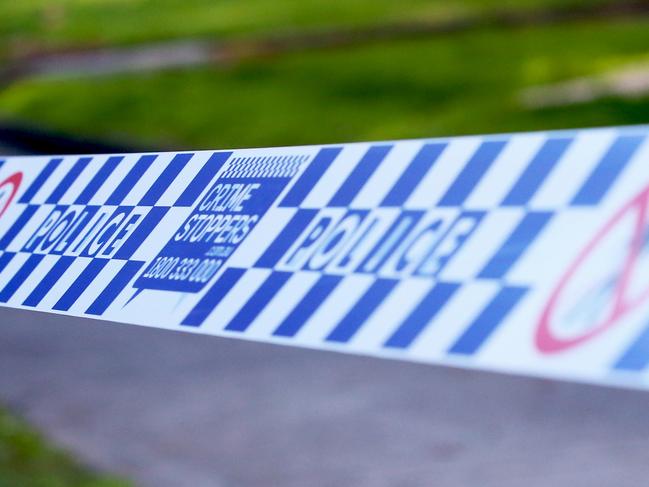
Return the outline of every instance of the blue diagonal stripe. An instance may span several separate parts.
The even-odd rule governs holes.
[[[12,252],[4,252],[0,257],[0,272],[2,272],[7,266],[11,261],[16,254]]]
[[[101,166],[97,172],[79,195],[73,204],[84,205],[88,204],[106,180],[118,166],[123,159],[123,156],[113,156],[108,158],[106,162]]]
[[[562,157],[572,142],[573,138],[551,138],[545,142],[530,162],[502,202],[502,206],[524,206],[530,201]]]
[[[38,205],[29,205],[24,208],[22,213],[7,231],[0,239],[0,250],[6,250],[16,237],[25,227],[32,217],[37,211],[39,207]]]
[[[110,260],[104,259],[93,259],[84,269],[77,278],[53,307],[54,310],[64,311],[68,311],[101,271]]]
[[[192,326],[197,327],[202,325],[209,315],[237,283],[241,277],[245,274],[246,270],[239,268],[227,268],[224,272],[184,319],[181,325],[188,326]]]
[[[225,329],[231,331],[245,331],[271,300],[281,289],[291,276],[291,273],[285,272],[272,272],[248,301],[226,327]]]
[[[287,223],[279,234],[267,248],[255,264],[255,267],[264,268],[273,268],[285,254],[317,214],[318,210],[307,210],[301,209],[296,212],[288,223]]]
[[[47,273],[22,304],[26,306],[38,306],[38,305],[46,295],[55,285],[60,278],[75,260],[75,257],[67,256],[61,256],[51,269]]]
[[[76,180],[88,164],[92,161],[92,157],[81,157],[74,163],[72,167],[52,192],[46,200],[46,204],[57,204],[61,199],[65,193]]]
[[[449,350],[449,353],[456,354],[470,355],[476,352],[502,322],[509,313],[523,297],[526,293],[528,289],[521,287],[503,287],[496,296],[492,299]]]
[[[328,206],[332,207],[341,206],[349,206],[353,200],[358,194],[369,179],[380,165],[392,148],[392,145],[377,145],[370,148],[354,168],[350,174],[331,199]]]
[[[50,160],[39,174],[23,194],[19,200],[20,203],[29,203],[51,175],[61,163],[63,159],[61,158],[55,158]]]
[[[553,213],[549,212],[530,212],[525,215],[510,235],[485,266],[479,274],[479,278],[498,279],[502,278],[522,256],[528,248],[551,220]]]
[[[380,206],[402,206],[414,191],[418,185],[448,145],[444,143],[432,143],[430,144],[425,144],[416,155],[388,193],[384,198]]]
[[[107,205],[120,205],[126,197],[135,186],[155,160],[158,155],[142,155],[120,182],[118,186],[108,198],[106,202]]]
[[[124,289],[143,265],[144,261],[127,261],[126,263],[86,311],[87,314],[94,315],[102,315]]]
[[[483,177],[506,145],[507,141],[484,141],[466,164],[463,169],[438,203],[439,206],[461,206],[466,200]]]
[[[272,334],[278,336],[293,337],[303,327],[306,322],[320,306],[342,280],[342,276],[324,275],[317,281]]]
[[[431,322],[436,315],[445,305],[460,286],[459,284],[451,283],[437,283],[433,287],[403,322],[399,326],[395,332],[389,337],[383,346],[391,348],[405,348],[409,346]]]
[[[283,199],[279,206],[284,207],[296,207],[300,205],[341,151],[341,147],[331,147],[321,149]]]
[[[649,364],[649,327],[646,327],[635,340],[631,346],[624,352],[614,365],[614,368],[618,370],[631,371],[640,371],[646,368]]]
[[[169,187],[191,159],[193,157],[193,153],[176,154],[173,158],[142,198],[138,204],[142,206],[152,206],[156,204],[160,198]]]
[[[348,342],[362,326],[368,318],[391,292],[399,281],[391,279],[377,279],[366,291],[362,296],[336,326],[331,333],[327,336],[326,340],[333,342]]]
[[[233,152],[215,152],[208,160],[199,171],[174,204],[175,207],[188,207],[193,205],[199,197],[202,192],[229,158]]]
[[[0,302],[7,303],[19,288],[31,274],[44,257],[45,255],[35,254],[29,256],[23,264],[8,282],[0,292]]]
[[[169,207],[155,207],[150,209],[150,210],[144,218],[138,225],[133,232],[114,255],[113,259],[128,259],[132,257],[135,252],[139,249],[142,244],[169,211]]]
[[[617,138],[574,197],[572,201],[572,205],[595,205],[600,202],[615,182],[638,148],[643,141],[645,137],[638,135],[625,135]]]

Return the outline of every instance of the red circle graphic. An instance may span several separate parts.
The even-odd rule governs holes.
[[[9,197],[2,208],[0,208],[0,218],[4,214],[10,205],[17,193],[20,185],[22,181],[22,172],[17,172],[6,179],[0,183],[0,190],[6,186],[11,184],[12,188]]]
[[[548,354],[559,352],[582,344],[616,325],[623,316],[644,302],[649,298],[649,288],[634,298],[629,297],[629,286],[634,268],[646,240],[649,199],[649,185],[626,204],[601,228],[590,242],[585,246],[576,259],[563,275],[551,295],[543,311],[536,331],[535,342],[540,352]],[[630,218],[633,225],[631,241],[619,272],[611,284],[611,305],[609,310],[585,331],[575,336],[567,338],[557,336],[550,327],[558,304],[564,291],[581,267],[611,232],[626,218]]]

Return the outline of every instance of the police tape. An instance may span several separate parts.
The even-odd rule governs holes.
[[[641,388],[649,387],[649,128],[633,127],[589,130],[301,147],[149,154],[0,158],[0,305],[170,329],[398,359]]]

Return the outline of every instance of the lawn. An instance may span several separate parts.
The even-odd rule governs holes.
[[[342,1],[320,0],[53,0],[26,0],[12,1],[4,0],[0,5],[0,51],[9,48],[48,46],[69,46],[91,44],[119,44],[197,36],[210,36],[217,39],[235,35],[244,35],[336,26],[359,26],[403,20],[435,20],[505,9],[509,11],[551,6],[565,8],[575,5],[602,3],[602,0],[349,0]]]
[[[81,466],[66,454],[48,445],[42,437],[22,422],[9,415],[0,408],[0,486],[7,487],[130,487],[129,483],[93,472]]]
[[[36,122],[70,133],[88,135],[108,139],[137,141],[151,147],[213,148],[334,142],[636,123],[647,122],[649,99],[610,99],[563,108],[536,110],[525,108],[519,100],[522,88],[601,72],[648,58],[647,39],[649,20],[640,19],[631,21],[597,22],[508,30],[477,30],[444,38],[401,41],[334,50],[295,53],[271,59],[250,61],[225,68],[208,68],[71,80],[35,80],[19,82],[0,93],[0,112],[10,117]]]

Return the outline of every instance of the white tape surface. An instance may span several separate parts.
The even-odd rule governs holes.
[[[416,361],[645,388],[649,383],[649,149],[646,127],[495,136],[209,152],[81,156],[0,158],[0,305],[194,332]]]

